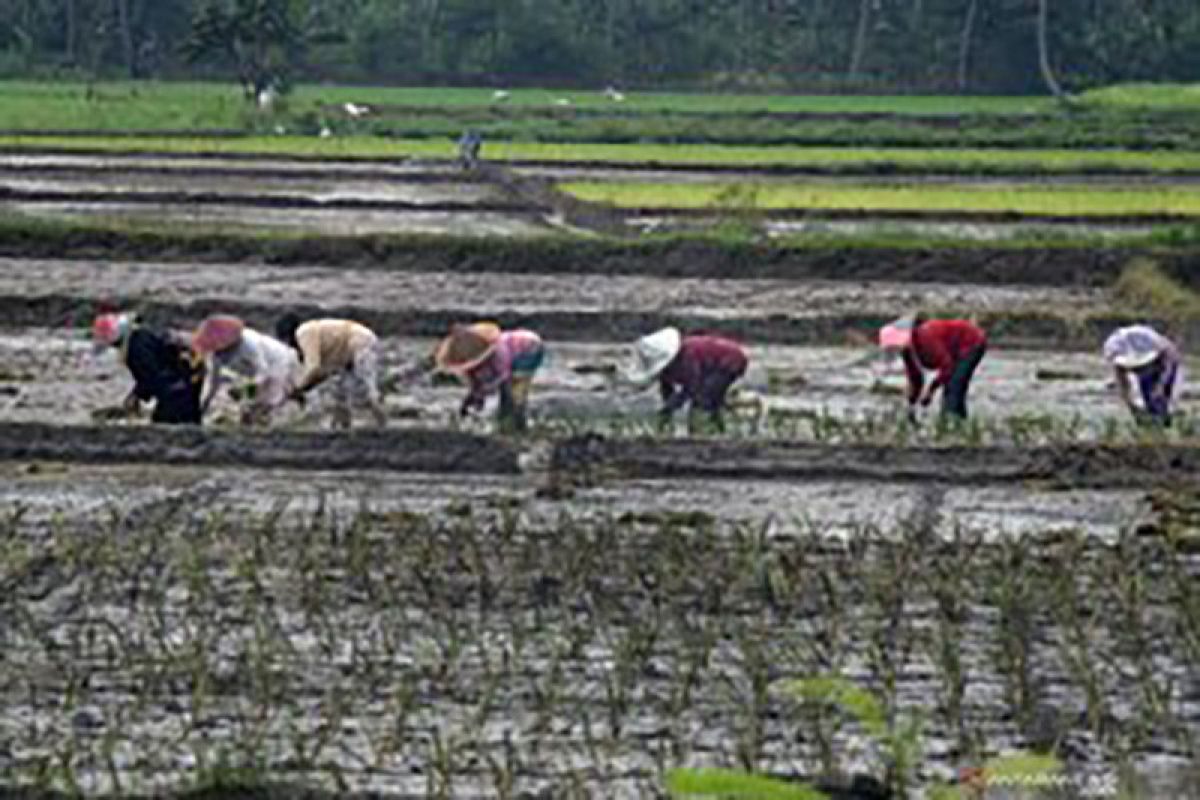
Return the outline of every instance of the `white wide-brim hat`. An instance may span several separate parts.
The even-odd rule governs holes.
[[[1159,357],[1160,353],[1156,352],[1124,352],[1113,355],[1111,359],[1113,364],[1122,368],[1135,370],[1145,366],[1153,362]]]
[[[624,378],[631,383],[641,385],[648,383],[658,376],[679,353],[682,343],[682,334],[677,328],[667,327],[641,338],[635,343],[633,361],[624,371]]]
[[[1114,365],[1121,368],[1135,370],[1150,364],[1162,354],[1163,346],[1163,337],[1151,328],[1144,325],[1135,325],[1117,330],[1105,341],[1103,349],[1105,357]]]

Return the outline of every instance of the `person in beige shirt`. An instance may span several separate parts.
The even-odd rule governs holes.
[[[366,326],[350,320],[338,319],[316,319],[302,323],[297,315],[290,313],[280,319],[276,327],[277,337],[298,351],[303,370],[290,396],[302,403],[307,392],[331,379],[335,403],[334,414],[335,425],[342,428],[350,428],[352,405],[356,402],[367,404],[377,426],[382,427],[387,423],[378,387],[380,351],[377,335]]]

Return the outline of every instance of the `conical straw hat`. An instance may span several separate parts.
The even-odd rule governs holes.
[[[199,325],[192,337],[192,348],[200,354],[216,353],[238,344],[246,325],[240,318],[226,315],[215,315],[207,318]]]
[[[434,356],[437,368],[442,371],[460,373],[468,371],[489,358],[494,351],[499,340],[501,331],[498,325],[488,322],[480,322],[468,326],[456,325],[451,332],[439,345]]]

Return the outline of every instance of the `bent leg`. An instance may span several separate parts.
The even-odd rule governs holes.
[[[976,348],[957,364],[948,383],[944,389],[942,407],[942,414],[964,419],[968,418],[967,397],[971,382],[975,372],[986,352],[986,346],[981,346]]]

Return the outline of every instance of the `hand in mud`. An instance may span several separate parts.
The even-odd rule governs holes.
[[[919,425],[919,420],[916,408],[914,406],[910,405],[907,412],[907,419],[908,423],[915,426]]]
[[[934,391],[928,391],[923,394],[920,400],[920,405],[923,407],[928,407],[931,403],[933,399],[934,395]]]
[[[306,394],[298,389],[294,389],[289,392],[287,399],[298,404],[302,409],[306,408]]]
[[[130,416],[140,416],[141,410],[141,404],[140,400],[132,391],[124,400],[122,406],[123,410]]]

